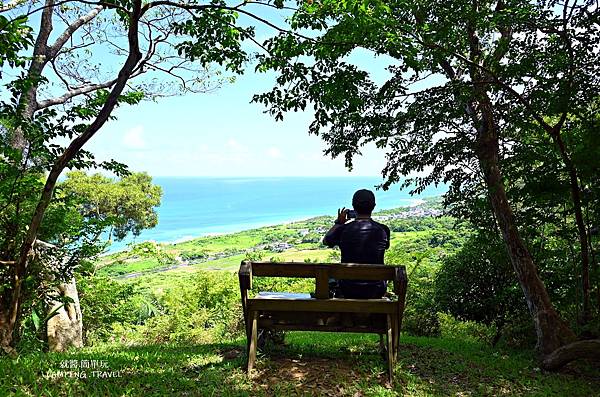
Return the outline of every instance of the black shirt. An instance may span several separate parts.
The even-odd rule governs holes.
[[[348,223],[341,225],[327,233],[323,241],[324,244],[331,248],[338,244],[341,251],[341,263],[384,264],[384,251],[390,247],[390,231],[388,227],[371,219],[359,219]]]
[[[339,246],[341,251],[341,263],[383,264],[385,251],[390,245],[390,231],[388,227],[371,219],[358,219],[334,228],[327,233],[323,240],[324,244],[330,247]],[[386,281],[364,280],[337,280],[344,297],[349,298],[380,298],[386,291]]]

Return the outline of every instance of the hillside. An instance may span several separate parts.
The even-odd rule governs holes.
[[[495,327],[472,322],[461,322],[449,315],[438,313],[433,299],[436,273],[444,261],[458,251],[472,232],[469,227],[439,213],[439,199],[430,199],[415,207],[381,211],[374,216],[392,229],[391,247],[386,254],[386,263],[406,265],[409,276],[409,287],[400,352],[393,386],[387,382],[385,362],[378,353],[377,335],[307,333],[286,333],[283,344],[269,343],[259,357],[255,373],[249,378],[244,374],[245,344],[236,270],[243,259],[326,262],[339,262],[339,252],[322,246],[320,241],[334,219],[324,216],[291,223],[221,235],[203,237],[176,244],[139,243],[128,250],[99,258],[91,272],[78,275],[87,348],[69,353],[26,353],[16,360],[0,357],[0,395],[205,396],[295,396],[313,395],[334,396],[488,396],[493,395],[592,396],[600,389],[600,371],[584,364],[571,365],[559,373],[546,373],[539,368],[534,351],[529,347],[516,346],[508,339],[492,347],[491,342]],[[255,290],[310,292],[314,286],[312,280],[267,279],[256,280]]]

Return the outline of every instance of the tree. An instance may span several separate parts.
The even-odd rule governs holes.
[[[74,171],[67,174],[67,178],[56,187],[59,191],[58,197],[71,203],[70,209],[76,211],[79,216],[79,221],[69,225],[71,231],[65,237],[69,235],[79,238],[85,235],[92,244],[99,244],[102,234],[106,234],[108,244],[114,239],[121,240],[131,233],[136,237],[142,230],[155,227],[158,223],[158,217],[155,208],[160,205],[162,190],[159,186],[152,184],[152,178],[146,173],[136,173],[125,176],[117,181],[99,174],[87,175],[80,171]],[[55,235],[57,230],[53,228]]]
[[[587,271],[586,255],[588,247],[582,236],[581,210],[579,176],[569,148],[563,140],[569,117],[584,117],[599,92],[597,47],[599,38],[598,12],[593,2],[457,1],[432,3],[423,1],[341,1],[306,2],[290,21],[295,30],[309,30],[316,34],[304,38],[284,33],[265,43],[267,54],[262,57],[259,69],[278,71],[277,86],[270,92],[256,96],[254,100],[268,106],[270,113],[278,119],[287,111],[303,109],[310,103],[316,112],[309,133],[320,134],[329,145],[326,152],[333,156],[344,155],[348,168],[363,144],[371,142],[387,150],[384,188],[415,171],[431,170],[427,175],[406,179],[403,187],[417,182],[417,193],[430,183],[450,182],[450,197],[485,193],[491,206],[494,223],[500,230],[536,329],[538,350],[545,356],[565,346],[578,350],[574,334],[556,312],[521,233],[507,194],[504,169],[511,161],[513,144],[532,131],[549,135],[553,144],[547,151],[558,151],[568,176],[580,244],[583,274]],[[357,47],[394,59],[386,70],[392,75],[380,88],[370,78],[368,73],[347,60]],[[474,191],[464,191],[462,187],[465,182]],[[590,349],[586,355],[598,354],[598,350]],[[589,289],[584,277],[583,290]]]
[[[6,351],[12,351],[25,294],[36,287],[25,288],[23,283],[31,272],[30,253],[43,225],[44,216],[51,202],[58,179],[65,168],[82,169],[96,165],[122,173],[123,166],[114,162],[94,163],[92,154],[81,149],[108,122],[116,105],[138,103],[149,91],[148,83],[134,86],[132,80],[147,71],[162,71],[180,83],[184,91],[190,89],[189,82],[202,82],[195,73],[214,64],[233,74],[241,73],[249,55],[242,46],[245,40],[254,41],[254,28],[237,22],[241,13],[253,21],[277,28],[273,23],[254,14],[247,2],[232,6],[221,0],[182,2],[163,0],[144,2],[140,0],[99,2],[90,5],[87,1],[61,1],[47,0],[43,3],[18,1],[1,8],[0,13],[16,17],[0,19],[1,57],[7,56],[9,66],[16,66],[18,78],[8,85],[12,98],[0,107],[2,155],[0,169],[3,173],[1,188],[6,204],[2,214],[7,221],[3,230],[0,258],[8,268],[10,283],[2,288],[0,314],[0,346]],[[98,52],[104,56],[107,52],[122,62],[116,73],[105,61],[94,67],[87,63],[89,47],[98,43],[109,46]],[[33,39],[32,29],[23,25],[27,17],[36,13],[40,15],[40,26]],[[283,7],[280,0],[271,2],[253,2],[252,6],[266,9]],[[33,48],[29,58],[19,57],[19,50]],[[62,24],[63,29],[52,43],[54,26]],[[59,84],[65,91],[57,93],[48,83]],[[58,137],[68,141],[64,147],[55,143]],[[102,20],[98,15],[108,15],[108,19]],[[55,75],[48,78],[49,67]],[[18,197],[26,197],[21,201],[12,200]]]
[[[60,250],[62,259],[72,263],[72,267],[81,267],[84,261],[92,260],[109,245],[113,237],[117,240],[122,240],[129,232],[137,236],[144,229],[151,228],[157,225],[157,215],[154,208],[160,204],[161,188],[152,184],[151,176],[143,173],[130,174],[116,181],[99,174],[87,175],[80,171],[73,171],[67,174],[67,178],[57,186],[57,193],[46,214],[46,222],[42,225],[38,238],[53,243],[54,250]],[[73,346],[79,347],[83,345],[84,332],[82,311],[79,304],[79,296],[76,285],[75,278],[71,277],[67,282],[59,283],[54,293],[58,298],[50,298],[49,311],[54,314],[47,321],[47,337],[50,350],[61,351]],[[65,298],[71,301],[65,304]]]
[[[500,338],[503,327],[519,314],[524,311],[520,304],[523,298],[518,288],[506,249],[499,236],[488,233],[482,230],[470,238],[458,252],[445,259],[435,277],[435,293],[433,298],[436,303],[437,309],[451,314],[460,319],[481,322],[488,325],[495,325],[497,332],[491,344],[496,344]]]

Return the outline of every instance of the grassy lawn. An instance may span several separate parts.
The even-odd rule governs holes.
[[[503,352],[480,344],[439,338],[403,337],[393,388],[386,381],[386,364],[376,352],[378,338],[374,335],[301,333],[286,334],[286,346],[269,347],[259,358],[256,370],[249,379],[244,372],[243,341],[219,344],[126,346],[108,345],[87,348],[73,353],[27,355],[15,360],[0,358],[0,395],[35,396],[252,396],[322,395],[327,396],[498,396],[600,396],[600,371],[583,366],[566,368],[562,373],[545,373],[539,370],[530,352]],[[102,365],[104,368],[61,368],[70,365],[80,365],[84,363]],[[66,374],[58,371],[74,371]]]
[[[282,261],[291,262],[303,262],[306,260],[321,262],[328,262],[328,257],[332,251],[331,249],[314,249],[296,250],[292,249],[279,253],[273,253],[272,256],[278,260]]]
[[[126,281],[138,281],[142,284],[162,284],[168,281],[176,278],[188,276],[200,270],[213,270],[238,271],[241,262],[245,257],[245,253],[224,258],[222,258],[160,272],[145,274],[134,278],[126,279]],[[326,262],[332,250],[328,249],[306,249],[300,250],[293,249],[278,253],[272,251],[263,259],[268,261],[271,257],[281,261],[289,261],[302,262],[307,259],[314,261]],[[112,265],[98,269],[98,274],[108,276],[118,276],[123,274],[147,271],[163,267],[155,259],[147,259],[149,260],[134,261],[120,265]]]
[[[125,261],[112,264],[111,265],[102,267],[97,270],[97,275],[112,277],[118,277],[127,274],[143,272],[160,268],[166,266],[162,264],[155,258],[141,258],[137,260]]]

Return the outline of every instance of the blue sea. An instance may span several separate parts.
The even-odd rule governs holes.
[[[377,205],[376,209],[387,209],[414,204],[424,197],[442,195],[446,190],[446,186],[430,187],[418,196],[410,196],[407,189],[400,191],[399,186],[393,186],[387,191],[375,190],[375,186],[381,183],[383,179],[376,177],[277,177],[259,178],[155,177],[154,182],[163,188],[162,204],[157,209],[159,220],[158,227],[144,231],[137,238],[129,237],[123,241],[113,243],[109,251],[114,251],[125,248],[127,243],[151,240],[159,242],[176,242],[211,234],[232,232],[304,219],[321,215],[335,215],[340,207],[351,207],[351,199],[354,192],[362,187],[375,191]]]

